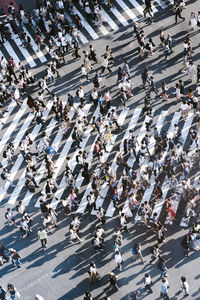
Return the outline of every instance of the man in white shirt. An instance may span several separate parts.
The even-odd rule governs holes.
[[[180,108],[181,110],[182,117],[185,118],[188,116],[188,113],[190,109],[190,107],[184,100]]]

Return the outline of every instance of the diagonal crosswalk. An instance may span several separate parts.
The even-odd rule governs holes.
[[[180,138],[182,142],[183,148],[186,143],[190,128],[195,121],[195,115],[191,112],[186,119],[181,119],[181,112],[176,112],[172,113],[169,121],[169,112],[166,110],[159,112],[159,115],[155,115],[155,111],[153,111],[155,121],[154,125],[160,133],[165,128],[167,128],[168,136],[172,138],[175,124],[181,124],[182,133]],[[119,119],[120,125],[129,124],[120,134],[120,149],[123,150],[123,146],[124,140],[128,138],[130,129],[137,130],[137,140],[140,142],[136,149],[137,154],[140,150],[140,145],[142,140],[146,133],[146,129],[144,119],[141,115],[142,108],[136,108],[130,115],[130,108],[126,108],[120,112]],[[23,138],[27,129],[34,118],[34,114],[30,113],[24,114],[26,106],[22,105],[18,110],[14,119],[9,125],[0,142],[0,150],[4,149],[10,137],[10,133],[14,131],[16,126],[21,124],[13,142],[17,148],[20,142]],[[0,202],[4,200],[8,197],[7,201],[10,206],[15,205],[19,198],[25,183],[25,170],[23,166],[23,157],[19,154],[11,170],[11,182],[17,178],[19,180],[12,192],[7,195],[9,184],[5,186],[5,190],[0,190]],[[51,202],[51,207],[56,208],[59,204],[59,200],[62,200],[63,193],[65,192],[65,177],[63,173],[63,168],[66,157],[70,151],[73,143],[72,136],[73,129],[61,150],[55,162],[55,179],[61,174],[61,179],[54,197]],[[106,211],[106,217],[112,217],[117,212],[112,201],[107,201],[109,193],[109,186],[107,182],[104,182],[101,191],[101,197],[97,196],[96,204],[97,210],[101,205]],[[90,136],[91,129],[89,127],[81,144],[82,151],[89,146],[90,149],[88,155],[87,161],[90,167],[93,160],[93,147],[99,135]],[[162,183],[163,198],[153,207],[152,215],[156,212],[159,217],[165,206],[165,200],[170,189],[169,180],[165,177]],[[87,195],[93,190],[90,183],[84,187],[84,191],[78,207],[76,211],[77,214],[84,214],[87,210]],[[150,187],[147,187],[144,194],[140,205],[145,201],[149,202],[152,197],[155,181],[155,177],[153,174],[150,179]],[[39,206],[39,201],[33,201],[34,195],[28,191],[23,195],[23,203],[27,206],[31,204],[38,208]],[[107,152],[105,154],[107,161],[113,152],[118,139],[118,135],[113,134],[112,139],[112,144],[107,144]],[[57,131],[55,136],[51,143],[55,148],[59,150],[62,144],[62,140],[63,136],[61,131]],[[39,184],[45,176],[45,164],[44,161],[40,164],[36,178],[36,182]],[[117,174],[118,179],[121,178],[116,161],[117,157],[115,152],[114,158],[112,155],[112,161],[111,168],[113,172]],[[56,120],[52,118],[46,131],[47,135],[50,136],[56,126]],[[31,131],[32,138],[35,140],[41,130],[41,125],[36,124]],[[6,120],[16,107],[15,103],[12,100],[4,117]],[[71,161],[71,168],[73,173],[76,166],[76,158],[79,148],[73,154]],[[77,178],[77,189],[83,188],[84,179],[80,173]],[[149,147],[150,154],[153,154],[153,150],[155,145],[155,140],[150,134]],[[47,103],[47,109],[44,113],[44,120],[46,120],[50,112],[51,103]],[[175,214],[177,211],[182,197],[174,200]],[[86,115],[90,112],[92,104],[86,104],[85,109]],[[132,168],[136,159],[131,157],[127,161]],[[99,117],[99,107],[92,113],[91,118],[94,116]],[[188,226],[189,221],[185,222],[183,216],[180,226]],[[127,202],[123,203],[123,211],[127,212]],[[133,220],[140,221],[140,217],[137,213]],[[119,190],[122,182],[119,179],[117,186]],[[90,213],[95,216],[96,210],[93,209]],[[168,152],[168,146],[163,155],[166,156]],[[71,111],[71,116],[73,119],[74,111]],[[144,163],[148,165],[148,158]],[[165,223],[168,224],[167,218]]]
[[[85,11],[83,7],[77,6],[73,4],[73,8],[74,14],[76,14],[80,17],[83,27],[78,33],[78,38],[81,44],[86,44],[92,40],[96,40],[109,34],[109,33],[118,31],[122,27],[127,26],[133,22],[138,20],[143,16],[144,4],[144,0],[116,0],[114,6],[109,9],[105,3],[101,3],[102,9],[102,17],[103,21],[102,24],[92,23],[86,19]],[[16,64],[22,62],[29,67],[33,68],[47,62],[49,58],[48,54],[45,49],[38,50],[38,48],[35,42],[35,34],[33,30],[35,27],[34,21],[32,27],[28,24],[24,24],[23,27],[24,32],[31,38],[31,47],[24,48],[20,39],[12,30],[11,26],[8,25],[12,38],[5,42],[1,47],[0,55],[2,55],[7,59],[11,56],[13,57]],[[155,0],[152,6],[154,13],[167,8],[173,0]],[[65,11],[65,17],[70,25],[71,26],[75,26],[72,15]],[[44,19],[44,23],[47,33],[49,33],[49,23]],[[68,33],[67,38],[71,44],[72,38]]]

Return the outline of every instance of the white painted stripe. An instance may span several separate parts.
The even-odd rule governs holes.
[[[98,35],[96,33],[93,29],[83,17],[79,11],[77,10],[75,6],[73,6],[75,14],[78,14],[81,20],[83,27],[87,30],[90,35],[94,40],[97,39],[98,39]]]
[[[112,7],[111,10],[112,12],[120,22],[123,26],[128,26],[129,24],[127,21],[119,11],[114,7]]]
[[[106,182],[102,185],[101,190],[101,192],[100,193],[103,198],[99,197],[99,195],[97,199],[96,200],[96,208],[98,209],[103,204],[104,198],[106,195],[108,191],[109,187],[107,182]],[[122,111],[118,119],[119,121],[120,119],[121,124],[123,124],[125,120],[129,110],[129,108],[126,108],[126,109]],[[111,152],[113,145],[108,145],[107,148],[108,152]],[[111,169],[114,169],[116,167],[116,163],[114,160],[111,166]],[[117,138],[117,135],[116,135],[112,137],[112,142],[114,143]],[[96,213],[97,211],[93,209],[91,213],[92,215],[96,215]],[[105,153],[106,160],[109,155],[109,153]]]
[[[24,170],[21,176],[19,181],[9,199],[8,203],[14,205],[14,204],[16,201],[19,194],[25,183],[25,176],[26,170]],[[19,155],[12,169],[11,170],[11,177],[10,175],[11,180],[14,179],[17,174],[18,170],[24,159],[23,158],[21,155]],[[33,142],[38,135],[38,134],[42,126],[40,125],[36,125],[31,133],[33,140]],[[47,105],[47,109],[46,109],[43,114],[43,118],[45,121],[47,117],[51,111],[52,102],[51,104],[50,101]]]
[[[154,189],[155,180],[153,174],[150,179],[150,187],[146,189],[144,194],[143,197],[142,202],[141,200],[140,205],[146,201],[149,202],[150,199],[153,191]],[[179,112],[175,112],[175,113],[172,120],[170,122],[170,126],[167,132],[168,132],[168,137],[172,138],[172,136],[174,129],[174,125],[177,124],[181,116],[181,113]],[[142,218],[137,214],[135,218],[135,221],[138,221]],[[164,154],[166,156],[168,150],[168,146]]]
[[[123,147],[124,140],[128,138],[129,136],[129,130],[131,130],[132,128],[133,132],[136,125],[142,110],[141,108],[136,108],[132,116],[131,120],[123,138],[120,144],[120,149],[124,148]],[[115,208],[112,201],[111,201],[106,212],[106,217],[112,217],[115,211]],[[121,180],[120,180],[117,186],[118,190],[120,188],[121,184]],[[113,161],[116,162],[117,156],[118,155],[116,155]],[[120,195],[118,197],[120,200]]]
[[[155,128],[156,126],[159,134],[161,130],[161,129],[163,126],[165,118],[168,112],[169,111],[162,111],[158,119],[156,125],[155,123]],[[153,152],[155,144],[155,140],[153,136],[153,135],[150,137],[149,144],[148,148],[151,155],[153,154]],[[154,186],[153,185],[153,181],[154,183],[153,179],[151,182],[150,180],[151,186],[151,187],[146,189],[145,193],[146,192],[150,196],[153,191]],[[146,196],[147,195],[144,195],[142,200],[141,203],[145,201],[147,201]],[[135,220],[137,220],[137,215],[136,218]],[[148,165],[148,161],[147,159],[147,163]],[[132,164],[133,166],[133,161]]]
[[[81,144],[81,148],[83,149],[77,149],[74,154],[72,158],[70,160],[70,164],[69,162],[71,172],[73,173],[75,168],[77,164],[76,160],[76,156],[77,156],[79,151],[84,149],[91,135],[90,136],[90,131],[91,133],[92,129],[90,126],[86,131],[86,135]],[[66,188],[65,180],[65,176],[64,175],[59,186],[59,190],[56,194],[55,197],[60,200],[65,188]],[[79,189],[84,179],[82,176],[82,174],[80,171],[79,175],[76,180],[76,187]],[[90,147],[90,152],[89,150],[88,156],[93,156],[93,146],[99,135],[100,134],[98,134]],[[54,198],[51,203],[51,207],[52,207],[55,209],[58,203],[58,201]],[[92,116],[93,119],[93,116],[98,117],[99,113],[99,107],[97,107],[97,108]],[[87,159],[87,162],[90,163],[89,159]]]
[[[16,66],[17,68],[18,63],[21,61],[18,57],[10,44],[7,40],[5,40],[4,45],[4,46],[6,49],[10,57],[11,56],[12,56],[14,60]]]
[[[67,155],[70,150],[71,146],[73,143],[72,135],[73,133],[73,129],[72,131],[63,148],[63,149],[58,158],[56,161],[55,166],[54,178],[56,178],[57,177],[59,172],[63,165]],[[85,106],[85,110],[84,110],[86,114],[88,113],[90,109],[92,104],[86,104]],[[39,207],[40,206],[38,200],[35,205],[35,207]],[[58,198],[57,196],[59,192],[59,189],[54,196]],[[54,199],[51,201],[53,202],[56,200]],[[61,187],[61,185],[58,186]]]
[[[77,30],[78,34],[78,38],[80,39],[83,44],[85,44],[89,42],[86,37],[82,34],[82,32]],[[66,12],[64,14],[68,22],[71,23],[72,26],[76,27],[76,26],[73,22],[72,20]],[[68,35],[69,39],[68,40],[70,43],[71,45],[71,39],[72,39],[70,35]]]
[[[3,137],[0,141],[0,151],[2,152],[10,137],[13,133],[17,125],[19,125],[20,120],[24,114],[27,108],[27,104],[23,103],[21,107],[15,116],[10,125],[7,129],[3,136]],[[24,101],[25,103],[25,100]]]
[[[117,25],[106,12],[102,7],[103,15],[103,20],[107,22],[111,28],[115,31],[119,29],[119,27]]]
[[[41,50],[39,51],[38,52],[38,47],[34,40],[33,39],[31,35],[28,31],[24,25],[23,27],[24,31],[27,35],[28,36],[30,37],[31,41],[31,47],[35,52],[40,61],[43,63],[47,61],[46,57],[44,55]]]
[[[161,212],[162,208],[162,207],[165,201],[165,199],[167,195],[169,188],[169,186],[167,178],[166,177],[163,183],[164,189],[162,200],[158,203],[155,206],[153,210],[152,215],[156,212],[158,214],[158,218]],[[193,120],[193,115],[191,112],[188,116],[188,118],[186,120],[183,128],[182,131],[181,139],[183,144],[182,146],[184,146],[190,128]],[[162,186],[162,190],[163,192],[163,188]]]
[[[88,203],[87,200],[87,196],[92,190],[91,182],[90,182],[86,189],[81,201],[79,204],[79,206],[76,212],[77,213],[83,214],[86,208]],[[93,153],[94,145],[99,135],[97,135],[94,141],[92,146],[91,147],[91,151],[89,152],[87,162],[89,163],[89,167],[93,159]],[[77,188],[79,188],[81,185],[83,181],[84,180],[78,177],[76,183]],[[105,127],[103,131],[104,133],[105,129]],[[112,107],[109,109],[112,110]]]
[[[32,68],[36,66],[36,64],[32,58],[32,57],[29,53],[25,48],[21,46],[22,43],[18,35],[17,35],[13,33],[12,34],[12,38],[13,40],[16,44],[20,50],[22,54],[30,66]]]
[[[143,15],[143,10],[144,10],[142,6],[135,0],[128,0],[136,9],[139,13]]]
[[[126,14],[133,20],[131,21],[137,21],[138,19],[129,7],[121,0],[117,0],[116,2],[117,2],[120,7],[121,5],[121,7]]]

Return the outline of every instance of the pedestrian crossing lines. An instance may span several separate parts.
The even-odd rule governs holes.
[[[114,7],[110,8],[104,3],[101,4],[103,15],[102,14],[103,22],[102,24],[98,24],[98,22],[94,24],[87,20],[84,8],[79,6],[77,8],[73,3],[73,8],[74,14],[78,14],[81,20],[83,27],[78,32],[78,38],[81,44],[86,44],[92,40],[96,40],[107,35],[111,32],[116,32],[122,27],[126,27],[131,23],[140,19],[143,14],[144,4],[144,0],[116,0]],[[7,25],[11,33],[11,39],[5,41],[1,48],[0,55],[2,55],[7,59],[11,56],[13,57],[16,64],[22,62],[30,68],[34,68],[47,62],[50,58],[48,53],[43,46],[40,51],[35,41],[35,34],[34,30],[35,26],[34,21],[32,27],[28,24],[23,24],[23,29],[31,41],[31,46],[26,48],[22,46],[22,42],[18,36],[12,30],[11,26]],[[160,10],[166,9],[172,0],[156,0],[152,10],[156,13]],[[73,21],[74,17],[65,10],[65,17],[70,25],[71,26],[76,26]],[[44,20],[44,25],[48,34],[50,31],[48,21]],[[72,42],[72,38],[68,33],[67,38],[70,43]],[[57,38],[54,37],[55,44],[57,44]]]
[[[66,181],[63,170],[65,159],[71,149],[72,143],[72,130],[61,151],[60,150],[62,138],[62,134],[59,129],[54,139],[51,141],[51,145],[58,149],[58,157],[55,161],[55,179],[62,173],[61,179],[54,197],[51,202],[51,207],[56,208],[63,197],[66,187]],[[137,125],[137,136],[140,143],[146,133],[145,126],[145,122],[138,122],[141,116],[142,108],[136,108],[133,112],[130,119],[129,108],[120,111],[119,119],[122,125],[128,123],[127,128],[121,133],[120,144],[120,149],[123,150],[123,141],[128,138],[130,129],[134,130]],[[25,169],[21,170],[23,162],[23,157],[19,154],[11,170],[11,181],[19,179],[18,183],[8,198],[8,205],[14,205],[18,201],[25,183]],[[154,126],[161,132],[163,128],[167,127],[168,136],[172,138],[174,125],[178,123],[181,116],[180,112],[173,113],[169,122],[168,111],[161,111],[159,115],[155,115],[154,119],[157,119]],[[116,211],[112,201],[107,201],[109,190],[109,186],[106,181],[101,188],[100,196],[97,197],[96,204],[97,210],[101,205],[106,211],[106,217],[113,217]],[[76,183],[78,189],[83,188],[83,196],[79,199],[80,203],[76,211],[79,214],[84,214],[87,210],[87,196],[92,190],[91,183],[83,187],[84,179],[80,171]],[[89,127],[81,145],[83,151],[90,141],[90,149],[87,160],[90,168],[93,160],[93,148],[98,135],[90,136],[91,129]],[[155,204],[152,214],[156,212],[159,216],[164,206],[165,200],[170,188],[168,179],[164,178],[162,184],[163,197],[160,202]],[[182,127],[182,133],[180,138],[184,147],[186,142],[190,127],[194,121],[194,116],[192,112],[186,119],[181,121]],[[28,113],[13,142],[18,147],[27,129],[27,124],[31,124],[34,114]],[[149,202],[152,197],[155,181],[154,174],[150,179],[150,187],[147,187],[143,196],[141,204],[145,201]],[[33,202],[34,194],[27,191],[23,197],[23,203],[28,206],[31,202],[37,209],[39,206],[39,201]],[[43,178],[46,177],[45,172],[45,163],[42,161],[37,172],[36,180],[37,184],[41,183]],[[56,120],[52,118],[46,130],[47,135],[51,135],[56,126]],[[34,141],[41,129],[41,125],[35,125],[30,134]],[[118,168],[116,161],[117,157],[115,153],[111,166],[112,172],[116,172],[118,180],[119,179]],[[73,172],[76,166],[76,158],[79,148],[73,153],[70,166]],[[149,149],[151,156],[153,153],[153,149],[155,145],[155,141],[151,133],[149,143]],[[5,190],[0,191],[0,203],[5,198],[9,185],[6,185]],[[44,120],[46,120],[50,112],[51,103],[47,103],[47,109],[44,113]],[[106,159],[108,159],[114,146],[111,143],[107,148],[108,153],[105,153]],[[128,160],[130,167],[133,167],[135,160],[134,156]],[[178,209],[180,198],[174,202],[175,213]],[[18,119],[22,116],[24,108],[22,105],[18,113]],[[128,201],[123,204],[123,211],[128,212]],[[91,104],[85,104],[85,110],[87,114],[91,108]],[[121,182],[121,178],[118,182],[119,196],[120,199],[122,188],[120,191]],[[99,113],[99,108],[97,108],[92,115],[98,117]],[[112,140],[113,144],[116,142],[118,135],[113,135]],[[140,217],[137,213],[134,221],[140,221]],[[16,123],[11,124],[13,132],[15,129]],[[11,110],[16,106],[11,101]],[[71,111],[71,118],[73,118],[75,111]],[[92,216],[96,214],[96,210],[91,211]],[[136,152],[139,153],[141,147],[137,147]],[[168,147],[164,153],[164,157],[167,155]],[[148,159],[142,163],[148,165]],[[8,116],[11,112],[9,106]],[[6,132],[7,140],[9,138]],[[6,142],[4,142],[4,147]]]

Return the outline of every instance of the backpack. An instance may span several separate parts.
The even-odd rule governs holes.
[[[5,150],[3,152],[3,158],[7,158],[7,154]]]

